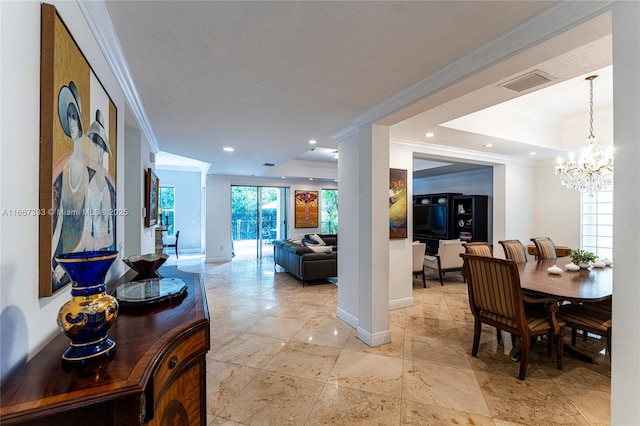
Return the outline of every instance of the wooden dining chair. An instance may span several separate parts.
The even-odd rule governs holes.
[[[514,239],[516,240],[502,240],[498,242],[503,248],[506,260],[512,260],[516,263],[523,263],[527,262],[526,250],[524,246],[520,240]]]
[[[470,254],[476,254],[474,255],[493,257],[491,246],[486,242],[467,242],[462,244],[465,249],[465,253]],[[496,328],[496,335],[498,344],[502,345],[503,343],[501,329]],[[515,336],[514,338],[512,334],[512,342],[516,341],[515,340]],[[466,281],[471,278],[465,276]],[[463,269],[463,275],[465,272]]]
[[[486,242],[467,242],[462,244],[465,249],[465,253],[491,257],[493,256],[491,246]]]
[[[548,355],[551,356],[551,343],[555,338],[557,351],[557,368],[562,369],[563,342],[561,336],[565,324],[557,319],[555,314],[558,309],[558,303],[552,298],[531,298],[522,293],[518,268],[515,262],[496,258],[469,254],[462,254],[465,270],[468,277],[468,293],[471,311],[474,317],[474,337],[471,355],[477,356],[483,323],[509,332],[513,335],[521,337],[521,347],[519,379],[525,380],[527,370],[532,337],[548,335]],[[546,309],[533,309],[537,305]],[[525,310],[525,300],[530,308]]]
[[[548,237],[537,237],[535,238],[531,238],[531,240],[534,244],[538,252],[537,258],[538,260],[547,259],[556,259],[557,255],[555,245],[553,241]]]
[[[165,247],[174,247],[175,249],[175,253],[177,258],[179,257],[178,254],[178,243],[180,231],[177,231],[175,235],[175,243],[170,244],[166,244]]]
[[[611,356],[611,343],[612,315],[611,311],[599,308],[588,303],[577,304],[571,303],[572,304],[561,305],[557,313],[557,318],[565,322],[566,326],[572,328],[572,346],[576,346],[577,331],[581,329],[586,338],[586,333],[592,333],[606,338],[606,348],[610,358]]]

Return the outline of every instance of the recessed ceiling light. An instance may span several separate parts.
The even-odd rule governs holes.
[[[308,179],[311,181],[314,179],[311,177]]]
[[[485,144],[482,146],[489,148],[493,146],[492,144],[488,143],[489,144]]]
[[[535,156],[536,154],[536,152],[530,152],[529,155],[531,156]]]
[[[234,150],[234,148],[230,147],[224,147],[223,150],[227,152],[233,152]]]
[[[309,140],[309,144],[316,144],[317,141],[312,139],[313,140]]]
[[[425,135],[425,137],[430,138],[434,136],[434,133],[432,132],[427,132]]]

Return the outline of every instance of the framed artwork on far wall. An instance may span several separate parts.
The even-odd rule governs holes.
[[[390,171],[389,196],[389,230],[391,239],[396,239],[407,238],[407,170],[401,169],[392,169]]]
[[[155,174],[151,168],[147,168],[145,175],[145,226],[150,227],[155,225],[158,214],[159,188],[160,186],[159,178]]]
[[[295,228],[318,228],[318,207],[319,203],[318,196],[318,191],[313,191],[295,190]]]
[[[123,213],[126,209],[116,209],[117,167],[117,108],[53,5],[42,3],[41,10],[40,111],[34,118],[40,120],[39,207],[39,297],[49,297],[72,281],[55,259],[59,254],[98,250],[116,250],[116,215]]]

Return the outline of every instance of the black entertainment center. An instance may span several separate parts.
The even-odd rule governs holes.
[[[427,244],[427,253],[432,254],[437,253],[440,240],[457,238],[467,241],[487,241],[488,234],[487,217],[488,197],[481,195],[464,195],[460,193],[440,193],[436,194],[413,195],[413,233],[414,241],[418,240]]]

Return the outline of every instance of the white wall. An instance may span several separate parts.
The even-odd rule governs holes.
[[[575,189],[568,189],[560,184],[560,180],[554,173],[555,163],[545,162],[539,165],[533,177],[536,183],[535,194],[535,230],[536,234],[531,237],[548,236],[558,245],[563,245],[575,248],[580,247],[580,192]]]
[[[409,149],[395,146],[391,142],[389,157],[389,168],[407,169],[407,238],[401,239],[389,239],[389,309],[397,309],[413,305],[412,252],[413,220],[412,198],[413,192],[413,181],[411,178],[413,171],[413,152]]]
[[[201,235],[204,231],[201,226],[201,214],[203,214],[201,202],[201,176],[200,172],[173,171],[156,169],[156,174],[160,180],[160,186],[175,186],[175,219],[174,230],[180,231],[179,244],[179,249],[195,252],[202,252],[201,241]]]
[[[125,216],[124,251],[125,256],[151,253],[155,253],[155,227],[145,227],[144,205],[145,189],[145,169],[154,167],[150,157],[151,148],[146,139],[139,130],[128,126],[125,130],[125,141],[124,178],[127,183],[124,188],[125,198],[125,204],[129,210],[129,215]]]
[[[38,205],[40,80],[40,41],[41,7],[40,2],[0,2],[0,36],[3,42],[0,59],[2,64],[1,80],[2,94],[1,98],[0,209],[38,209]],[[3,381],[10,371],[32,356],[52,338],[58,334],[56,318],[59,307],[70,298],[70,285],[49,298],[38,298],[38,216],[8,216],[0,215],[0,260],[1,323],[0,372]],[[90,64],[118,109],[117,159],[119,177],[117,183],[117,207],[127,207],[124,203],[124,180],[121,173],[124,155],[124,96],[112,74],[76,2],[52,1]],[[123,245],[124,216],[117,216],[116,248]],[[122,262],[116,261],[110,271],[108,279],[121,274],[124,268]]]
[[[611,383],[611,425],[640,425],[640,405],[637,398],[640,393],[640,333],[637,328],[640,323],[640,287],[637,280],[640,275],[640,249],[638,243],[640,235],[640,222],[637,217],[640,207],[640,79],[640,2],[618,2],[613,14],[614,104],[615,116],[614,123],[616,164],[614,172],[615,185],[614,192],[614,251],[615,267],[613,295],[613,333]]]

